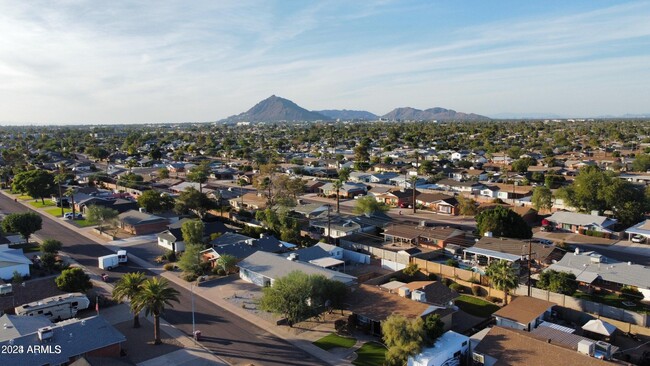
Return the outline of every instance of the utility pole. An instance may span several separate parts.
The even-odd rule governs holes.
[[[418,177],[417,172],[418,174],[419,166],[419,155],[417,150],[417,148],[415,152],[416,164],[416,174],[414,177],[412,187],[412,196],[413,214],[416,214],[416,188]]]
[[[528,291],[528,295],[530,298],[531,294],[531,268],[532,254],[534,254],[532,251],[532,241],[530,238],[528,244],[529,248],[528,253],[528,261],[527,265],[528,273],[527,283]]]
[[[328,214],[327,213],[328,225],[328,244],[331,244],[331,237],[332,239],[331,232],[331,220],[330,211],[331,205],[329,204],[327,204]]]

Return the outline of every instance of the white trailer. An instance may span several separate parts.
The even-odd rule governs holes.
[[[52,321],[59,321],[75,317],[78,310],[88,309],[90,303],[89,299],[82,293],[71,293],[63,295],[51,297],[27,304],[15,307],[15,311],[16,315],[25,316],[46,316]]]
[[[110,270],[118,266],[119,264],[119,258],[117,254],[110,254],[112,255],[101,256],[103,257],[98,257],[98,265],[100,269]]]
[[[127,263],[128,261],[127,251],[125,250],[118,250],[117,252],[118,258],[118,262],[121,263]]]

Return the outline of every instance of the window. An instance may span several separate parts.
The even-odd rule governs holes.
[[[77,307],[78,306],[78,302],[75,301],[74,303],[73,301],[71,305],[74,307]]]
[[[462,342],[462,346],[466,346],[467,345],[467,341],[463,341],[465,342]]]

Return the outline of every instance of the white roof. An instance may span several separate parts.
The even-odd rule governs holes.
[[[336,266],[344,263],[345,262],[338,259],[330,257],[322,257],[324,258],[314,259],[309,261],[309,263],[325,268],[330,267]]]
[[[594,319],[587,322],[581,329],[589,331],[602,335],[611,336],[617,328],[613,325],[599,319]]]
[[[476,254],[509,261],[513,262],[521,259],[521,256],[517,255],[509,254],[487,249],[474,247],[469,248],[464,249],[464,253]]]
[[[604,216],[585,214],[572,212],[560,211],[556,211],[552,216],[545,218],[549,221],[559,223],[563,223],[582,226],[593,225],[604,227],[608,227],[617,221]]]
[[[406,283],[399,281],[390,281],[390,282],[380,285],[380,287],[381,287],[388,290],[396,290],[404,286]]]

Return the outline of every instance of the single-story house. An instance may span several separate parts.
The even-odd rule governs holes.
[[[286,276],[293,271],[299,271],[309,275],[322,275],[331,280],[335,280],[350,286],[356,283],[356,277],[339,272],[330,270],[313,264],[301,262],[292,257],[285,257],[275,254],[262,251],[257,251],[243,260],[238,264],[240,277],[244,280],[255,284],[259,286],[272,286],[275,280]]]
[[[483,187],[483,184],[471,181],[461,182],[451,179],[442,179],[435,184],[446,190],[464,193],[477,194],[480,192]]]
[[[158,245],[168,250],[172,250],[176,252],[183,252],[185,249],[185,243],[183,239],[181,227],[185,222],[193,220],[187,219],[183,219],[168,225],[166,230],[157,235]],[[215,233],[224,233],[233,231],[230,229],[221,222],[216,221],[214,222],[204,222],[204,240],[208,238]]]
[[[530,251],[533,261],[542,266],[550,265],[554,261],[560,260],[566,252],[552,245],[548,245],[528,240],[524,240],[500,237],[496,237],[482,236],[472,247],[465,250],[467,253],[471,253],[471,249],[485,249],[500,253],[504,253],[514,255],[523,258],[527,257]]]
[[[338,196],[345,198],[351,198],[358,195],[365,195],[367,192],[367,186],[362,183],[358,183],[346,182],[338,189]],[[332,183],[327,183],[319,188],[325,196],[336,196],[337,191]]]
[[[455,311],[453,307],[445,308],[414,300],[375,286],[361,284],[353,290],[346,300],[349,309],[355,317],[357,324],[365,328],[372,334],[381,335],[381,324],[385,319],[394,314],[401,315],[409,319],[424,318],[429,315],[434,314],[440,315],[441,320],[445,325],[445,329],[450,329],[452,316]]]
[[[616,224],[617,220],[602,216],[562,211],[557,211],[545,219],[554,225],[555,228],[578,233],[582,230],[592,230],[607,233],[611,233],[610,227]]]
[[[118,216],[119,227],[123,230],[134,235],[142,235],[160,232],[166,229],[169,223],[169,219],[151,214],[134,210],[131,210],[120,214]]]
[[[5,352],[2,356],[2,363],[8,365],[38,366],[45,365],[59,365],[68,364],[81,357],[120,358],[122,350],[122,343],[126,341],[126,337],[101,316],[95,316],[83,319],[74,318],[58,323],[52,323],[46,317],[40,316],[33,317],[9,315],[3,315],[0,320],[5,326],[0,329],[0,348],[5,349],[22,349],[24,352]],[[49,352],[45,351],[28,353],[29,348],[34,346],[49,347]]]
[[[560,365],[611,366],[611,363],[578,352],[574,350],[543,338],[536,337],[529,332],[497,326],[488,329],[486,334],[472,350],[472,359],[475,365],[492,366],[497,365],[520,365],[535,366]],[[472,335],[472,344],[474,340]]]
[[[601,255],[595,252],[581,252],[577,250],[573,253],[566,253],[562,259],[548,267],[548,270],[562,271],[573,273],[576,277],[577,281],[587,285],[605,288],[618,291],[624,286],[634,286],[642,293],[645,299],[650,299],[650,270],[645,266],[628,262],[621,262]]]
[[[442,193],[421,193],[416,196],[416,204],[420,205],[427,208],[436,213],[448,215],[459,215],[459,205],[458,201],[454,196],[450,196]]]
[[[377,201],[382,202],[390,206],[413,205],[413,190],[409,188],[410,189],[394,189],[389,191],[385,193],[376,195],[375,198]],[[416,189],[416,196],[420,194]]]
[[[230,199],[229,203],[233,208],[238,209],[243,209],[262,210],[266,208],[268,200],[263,194],[254,192],[249,192],[240,197]]]
[[[555,306],[555,303],[527,296],[521,296],[515,298],[507,305],[492,314],[496,320],[496,325],[521,330],[530,331],[535,328],[551,315],[552,308]]]
[[[30,276],[30,265],[32,265],[32,261],[25,257],[22,249],[10,249],[7,244],[2,244],[0,247],[0,279],[4,279],[10,282],[15,270],[22,276]]]
[[[462,244],[456,241],[465,242],[465,232],[461,230],[448,227],[434,227],[414,226],[398,224],[387,227],[382,234],[385,242],[393,242],[408,243],[413,245],[436,249],[442,249],[448,244]]]
[[[283,242],[272,236],[261,234],[259,239],[252,238],[241,234],[228,232],[210,242],[211,247],[201,252],[203,259],[210,262],[213,267],[218,259],[223,255],[230,255],[240,260],[249,256],[258,251],[262,251],[270,253],[284,253],[294,245],[289,243]]]

